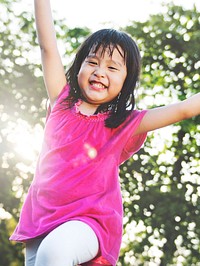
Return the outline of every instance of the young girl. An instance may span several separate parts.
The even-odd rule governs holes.
[[[85,265],[89,266],[102,265],[116,265],[121,244],[123,211],[118,174],[119,165],[140,149],[145,140],[147,132],[200,114],[200,93],[182,102],[164,107],[141,111],[135,110],[134,91],[138,81],[140,70],[140,53],[134,41],[125,33],[107,29],[98,31],[90,36],[81,46],[72,65],[66,75],[57,49],[56,40],[49,0],[35,0],[35,12],[38,37],[41,50],[45,84],[47,89],[51,107],[47,119],[44,135],[44,139],[36,170],[35,175],[22,210],[18,225],[10,240],[26,242],[26,266],[64,266]]]

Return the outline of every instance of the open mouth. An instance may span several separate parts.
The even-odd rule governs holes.
[[[107,86],[106,86],[102,83],[101,82],[91,81],[90,84],[91,85],[93,89],[99,89],[100,90],[107,89]]]

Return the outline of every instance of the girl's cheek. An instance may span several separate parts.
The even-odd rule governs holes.
[[[77,77],[78,85],[81,86],[83,79],[82,72],[81,69],[77,75]]]

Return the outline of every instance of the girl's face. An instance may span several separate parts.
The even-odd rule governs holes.
[[[105,53],[102,54],[102,49],[100,48],[95,54],[91,51],[82,64],[78,74],[78,83],[84,96],[89,103],[99,106],[99,105],[104,103],[109,102],[115,98],[119,94],[121,90],[127,75],[127,70],[124,58],[122,57],[117,49],[114,49],[111,57],[109,49],[106,49]],[[123,53],[120,47],[118,47],[121,53]]]

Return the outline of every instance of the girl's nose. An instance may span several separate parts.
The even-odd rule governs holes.
[[[105,70],[103,68],[99,67],[97,67],[94,72],[94,75],[97,77],[105,77]]]

